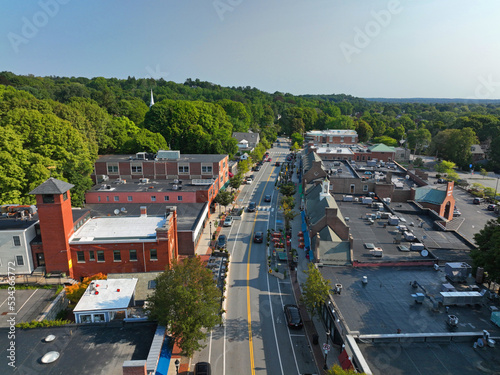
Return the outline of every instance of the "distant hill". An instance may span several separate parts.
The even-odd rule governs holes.
[[[490,104],[500,104],[500,99],[470,99],[448,98],[364,98],[365,100],[373,102],[394,103],[421,103],[425,104],[444,103],[472,104],[481,104],[485,105]]]

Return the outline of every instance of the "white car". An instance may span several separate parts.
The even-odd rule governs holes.
[[[223,224],[224,227],[230,227],[232,225],[233,221],[233,217],[231,216],[227,216],[224,221]]]
[[[245,181],[247,185],[248,184],[251,184],[253,182],[252,178],[248,177],[247,177]]]

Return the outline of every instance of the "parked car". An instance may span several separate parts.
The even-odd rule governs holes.
[[[271,195],[266,195],[264,199],[265,202],[271,202]]]
[[[260,171],[260,166],[261,165],[257,164],[254,169],[254,171]]]
[[[480,204],[484,201],[483,198],[475,197],[473,200],[473,204]]]
[[[284,311],[288,326],[291,328],[300,328],[304,325],[303,324],[298,306],[289,304],[284,306]]]
[[[280,162],[278,161],[276,161],[275,164],[275,166],[280,166]]]
[[[253,181],[254,180],[250,177],[247,177],[245,180],[246,184],[251,184]]]
[[[268,158],[268,160],[266,161],[271,162],[272,160],[272,158]]]
[[[497,206],[496,204],[490,204],[487,206],[487,210],[490,211],[494,211]]]
[[[461,212],[457,209],[455,209],[453,213],[453,217],[457,217],[461,216]]]
[[[256,203],[254,202],[250,202],[248,206],[248,212],[255,212],[256,208]]]
[[[199,362],[195,365],[194,374],[195,375],[211,375],[211,367],[210,363],[206,362]]]
[[[233,217],[231,216],[227,216],[224,221],[223,225],[224,227],[228,227],[232,226],[233,221]]]
[[[263,232],[256,232],[254,235],[254,237],[253,242],[258,243],[262,243],[263,241]]]
[[[439,178],[437,181],[437,183],[446,183],[446,180],[442,178]]]
[[[222,234],[218,237],[217,247],[220,249],[225,249],[227,246],[227,239],[226,235]]]

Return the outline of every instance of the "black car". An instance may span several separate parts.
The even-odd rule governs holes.
[[[260,171],[260,166],[258,165],[256,165],[254,169],[254,171]]]
[[[255,212],[256,210],[256,203],[254,202],[250,202],[248,206],[248,212]]]
[[[225,249],[227,245],[227,239],[226,235],[222,234],[220,235],[219,235],[217,244],[218,248],[223,249]]]
[[[284,311],[288,326],[291,328],[300,328],[304,325],[303,324],[298,306],[289,304],[284,306]]]
[[[265,202],[271,202],[271,195],[266,195],[264,199]]]
[[[280,166],[280,162],[278,161],[276,161],[275,164],[275,166]]]
[[[195,375],[211,375],[211,367],[210,363],[206,362],[199,362],[195,365],[194,374]]]
[[[254,237],[253,242],[258,243],[262,243],[263,241],[263,232],[256,232],[254,235]]]

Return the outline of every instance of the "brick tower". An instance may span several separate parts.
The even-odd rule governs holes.
[[[36,195],[36,199],[41,231],[42,243],[46,266],[46,272],[65,272],[69,277],[73,277],[73,269],[69,244],[68,240],[73,233],[73,221],[70,194],[69,190],[75,186],[66,182],[55,179],[51,177],[46,181],[34,189],[29,193]]]

